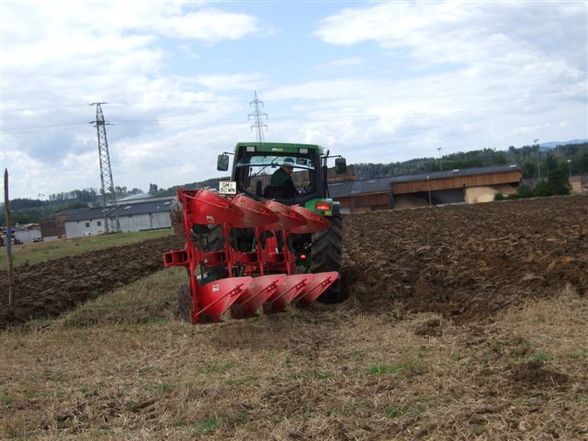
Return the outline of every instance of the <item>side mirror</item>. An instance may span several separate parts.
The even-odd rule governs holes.
[[[338,175],[347,173],[347,169],[346,160],[345,158],[337,158],[335,161],[335,173]]]
[[[229,167],[229,155],[225,154],[220,154],[222,155],[218,155],[217,162],[217,170],[220,171],[227,171]]]

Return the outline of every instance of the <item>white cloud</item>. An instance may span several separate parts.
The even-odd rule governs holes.
[[[195,82],[215,91],[222,91],[243,89],[249,91],[261,88],[267,82],[262,74],[252,73],[248,74],[241,73],[237,74],[227,74],[205,75],[200,75],[196,77]]]
[[[355,123],[365,129],[357,133],[359,139],[388,144],[398,159],[406,149],[412,151],[406,157],[428,148],[432,152],[437,145],[453,145],[454,149],[524,144],[533,137],[566,138],[564,127],[575,129],[578,137],[588,137],[586,101],[587,91],[586,72],[588,32],[587,27],[588,7],[587,3],[497,2],[419,2],[396,1],[346,9],[321,21],[314,35],[329,44],[349,47],[367,41],[378,43],[384,55],[399,60],[400,76],[394,71],[383,72],[380,78],[343,78],[333,81],[309,82],[273,90],[274,97],[311,97],[316,102],[307,109],[319,110],[317,118],[329,109],[339,115],[356,115]],[[558,124],[564,114],[569,123],[566,127]],[[341,138],[351,130],[340,127]]]
[[[503,56],[522,52],[561,57],[571,64],[586,67],[586,17],[588,5],[582,2],[537,2],[529,1],[507,2],[468,2],[456,0],[435,2],[425,1],[402,1],[398,0],[365,7],[347,9],[322,21],[315,34],[325,42],[337,45],[351,45],[366,41],[373,41],[388,49],[404,48],[409,50],[411,55],[429,63],[488,61],[493,62],[500,61]]]
[[[547,69],[540,58],[526,60],[529,68],[521,73],[519,65],[503,66],[498,70],[479,71],[475,65],[445,73],[430,74],[409,79],[349,77],[331,80],[296,83],[267,90],[262,97],[268,102],[297,100],[296,110],[303,116],[300,121],[295,117],[283,124],[294,140],[309,134],[317,134],[316,139],[325,139],[336,151],[345,153],[353,161],[403,160],[417,156],[434,155],[437,146],[447,146],[445,151],[489,147],[503,147],[528,143],[535,137],[546,139],[567,139],[571,136],[588,137],[586,103],[577,100],[585,94],[585,82],[580,80],[565,62],[550,62]],[[566,126],[558,125],[564,115],[570,123]],[[275,128],[270,109],[270,127]]]
[[[54,30],[58,29],[84,31],[92,35],[123,34],[130,32],[153,34],[178,39],[192,39],[213,42],[229,39],[234,40],[259,30],[257,20],[251,15],[231,12],[216,8],[206,7],[204,2],[190,2],[184,1],[160,2],[129,0],[77,1],[58,0],[49,2],[41,1],[5,4],[3,12],[2,29],[6,35],[27,41],[34,41],[43,35],[46,29]],[[28,28],[24,25],[23,21],[34,27]]]
[[[231,13],[216,9],[206,9],[183,15],[177,15],[151,24],[156,31],[168,37],[175,38],[196,39],[214,42],[227,39],[234,40],[241,38],[246,35],[257,31],[258,27],[254,18],[248,15],[243,14]]]

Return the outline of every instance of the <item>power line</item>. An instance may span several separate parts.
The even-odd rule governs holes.
[[[3,130],[3,132],[8,133],[27,133],[40,131],[45,130],[49,130],[59,128],[65,128],[69,127],[82,126],[86,127],[86,123],[73,123],[69,124],[52,125],[44,126],[40,126],[32,127],[21,129],[15,129]]]

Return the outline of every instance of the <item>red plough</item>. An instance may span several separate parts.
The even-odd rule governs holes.
[[[290,234],[312,233],[329,228],[330,224],[325,218],[300,206],[289,207],[273,200],[262,203],[242,195],[229,199],[208,190],[178,190],[178,199],[183,207],[183,223],[186,242],[185,249],[166,252],[164,256],[164,267],[181,266],[188,269],[191,306],[190,322],[194,323],[221,321],[228,310],[233,318],[251,317],[262,311],[267,313],[284,311],[287,306],[294,303],[307,304],[317,299],[340,275],[336,271],[311,274],[296,274],[296,256],[288,244]],[[245,237],[250,245],[244,249],[239,244],[237,237]]]

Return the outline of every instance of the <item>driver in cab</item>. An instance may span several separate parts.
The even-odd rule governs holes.
[[[293,198],[299,194],[294,184],[292,177],[293,169],[295,164],[293,158],[285,158],[280,168],[273,173],[270,184],[276,193],[275,197],[287,199]]]

